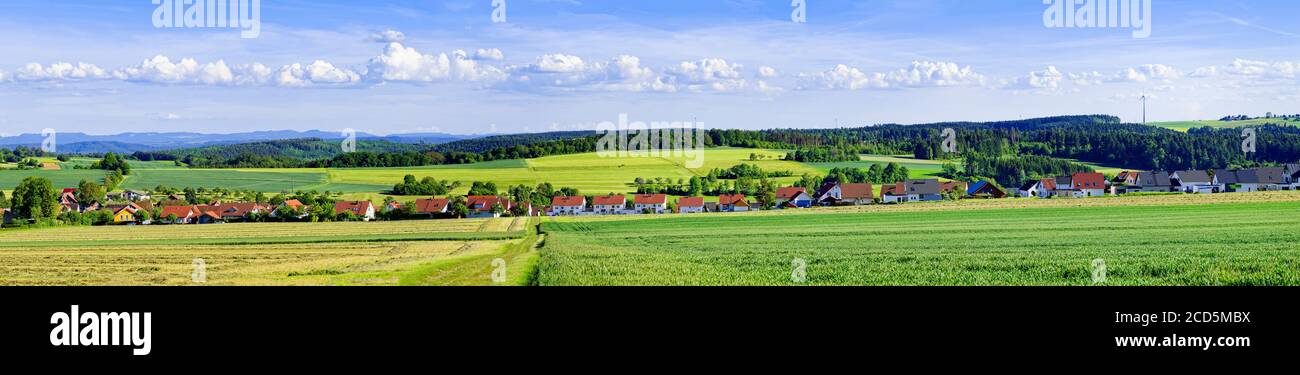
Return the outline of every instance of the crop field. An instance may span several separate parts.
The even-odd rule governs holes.
[[[64,169],[60,170],[0,170],[0,189],[11,190],[19,184],[24,178],[32,176],[37,176],[49,178],[52,181],[55,188],[70,187],[76,187],[81,180],[101,182],[106,173],[100,170],[81,170]]]
[[[124,189],[150,189],[160,185],[172,187],[205,187],[212,188],[221,187],[229,189],[250,189],[255,191],[270,192],[305,190],[354,192],[386,190],[392,186],[349,184],[334,185],[329,183],[328,176],[323,169],[142,169],[133,171],[121,186]]]
[[[1300,285],[1300,217],[1300,194],[1284,192],[1267,194],[1114,198],[1071,200],[1011,200],[940,204],[918,204],[834,210],[761,213],[755,214],[563,219],[542,224],[548,238],[540,256],[539,285],[1093,285],[1093,259],[1104,260],[1108,285]],[[806,279],[803,283],[792,282],[792,275],[801,259]]]
[[[1300,126],[1300,121],[1276,119],[1257,119],[1237,121],[1222,121],[1214,120],[1162,122],[1151,123],[1152,126],[1160,127],[1185,132],[1192,128],[1208,127],[1217,128],[1234,128],[1252,126],[1259,126],[1267,124],[1294,126]]]
[[[533,247],[538,237],[530,231],[528,218],[512,219],[452,220],[410,222],[216,225],[137,227],[62,228],[0,231],[0,285],[192,285],[196,259],[203,261],[207,285],[492,285],[493,259],[501,258],[507,262],[507,285],[523,285],[529,282],[538,253]],[[221,238],[245,238],[251,240],[225,243]],[[68,242],[66,238],[84,239]]]
[[[726,168],[743,163],[755,164],[767,170],[792,171],[796,177],[804,173],[816,173],[816,169],[800,163],[777,160],[785,152],[766,150],[721,148],[705,150],[703,168],[687,169],[682,158],[601,158],[592,153],[544,157],[514,163],[494,162],[460,166],[366,169],[329,169],[329,180],[335,184],[367,184],[393,186],[409,173],[417,178],[432,177],[440,179],[465,182],[465,186],[452,194],[462,194],[468,191],[468,181],[493,181],[501,188],[517,184],[535,185],[541,182],[549,182],[558,187],[575,187],[585,194],[626,193],[633,192],[632,182],[638,177],[688,178],[705,175],[713,168]],[[770,158],[750,162],[750,153],[766,155]],[[778,179],[783,182],[795,181],[795,177]]]

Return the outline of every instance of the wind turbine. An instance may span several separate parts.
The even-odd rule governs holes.
[[[1142,117],[1143,121],[1142,122],[1144,125],[1147,124],[1147,101],[1148,99],[1144,92],[1140,98],[1141,103],[1142,101]]]

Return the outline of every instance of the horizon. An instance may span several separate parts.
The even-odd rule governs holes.
[[[1153,1],[1144,27],[1081,28],[1071,22],[1050,26],[1051,6],[1035,0],[991,4],[944,0],[910,1],[808,1],[801,21],[789,1],[654,2],[510,0],[500,19],[490,0],[376,1],[358,5],[343,1],[262,1],[256,38],[246,38],[238,28],[159,28],[152,19],[159,7],[147,1],[104,3],[77,1],[55,5],[33,0],[16,0],[0,18],[0,29],[12,42],[0,47],[0,135],[39,134],[43,129],[97,135],[156,132],[243,133],[267,129],[338,131],[347,128],[380,136],[420,133],[465,135],[537,133],[595,129],[597,124],[627,113],[634,121],[700,121],[710,128],[737,129],[825,128],[960,121],[985,122],[1056,116],[1062,113],[1102,113],[1140,124],[1142,95],[1149,99],[1148,122],[1208,120],[1230,115],[1290,112],[1300,96],[1300,56],[1292,47],[1300,33],[1288,18],[1300,5],[1278,1]]]

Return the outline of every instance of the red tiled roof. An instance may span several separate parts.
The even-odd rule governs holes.
[[[1072,183],[1074,189],[1105,189],[1105,184],[1104,175],[1100,173],[1076,173],[1072,175]]]
[[[593,197],[593,205],[624,205],[626,201],[626,196],[620,195],[612,195],[608,196],[599,196]]]
[[[882,186],[882,195],[893,195],[898,196],[903,195],[907,195],[906,191],[905,184],[900,182],[895,184],[885,185]]]
[[[653,205],[666,204],[667,200],[667,196],[664,194],[638,194],[634,196],[634,204],[646,204]]]
[[[371,201],[341,201],[336,203],[335,208],[335,213],[338,214],[348,211],[352,212],[357,215],[364,215],[374,207]]]
[[[258,211],[264,211],[268,209],[266,206],[253,202],[234,202],[230,203],[224,203],[218,206],[214,206],[217,213],[224,217],[242,217],[246,216],[250,213]]]
[[[429,198],[431,199],[417,199],[415,202],[415,213],[438,213],[445,212],[449,205],[450,199]]]
[[[680,198],[677,204],[678,207],[704,207],[704,197],[683,197],[685,198]]]
[[[296,199],[291,199],[283,202],[283,204],[289,207],[294,208],[301,208],[305,205]]]
[[[1041,180],[1042,189],[1049,191],[1058,189],[1057,188],[1056,178],[1046,178]]]
[[[177,218],[182,219],[190,217],[198,214],[197,208],[193,206],[168,206],[162,208],[161,214],[161,218],[166,218],[174,214]]]
[[[784,199],[788,200],[793,198],[801,193],[806,193],[806,189],[801,187],[783,187],[778,189],[777,190],[775,196],[779,199]]]
[[[68,194],[70,193],[75,194],[78,190],[78,188],[63,188],[61,194]]]
[[[967,187],[967,183],[960,181],[947,181],[945,182],[941,182],[940,185],[941,191],[947,192],[948,191],[954,191],[965,194]]]
[[[844,184],[841,184],[840,190],[841,190],[841,199],[872,199],[874,195],[874,187],[869,183],[848,183]]]
[[[585,198],[580,196],[553,196],[551,207],[579,207],[584,205]]]
[[[749,205],[745,198],[744,194],[736,194],[734,195],[721,195],[719,198],[719,204],[726,205]]]

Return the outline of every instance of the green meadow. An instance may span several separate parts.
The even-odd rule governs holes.
[[[554,220],[542,224],[548,237],[541,255],[538,281],[542,285],[1093,285],[1093,259],[1102,259],[1107,269],[1105,285],[1300,285],[1300,195],[1288,192],[1284,200],[1245,197],[1169,198],[1173,204],[1143,205],[1143,199],[1084,199],[1078,207],[1060,202],[1013,200],[931,210],[922,204],[875,208],[867,212],[808,211],[786,214],[682,215]],[[801,283],[791,278],[800,264],[807,278]]]
[[[1208,120],[1192,121],[1185,121],[1163,122],[1149,123],[1153,126],[1185,132],[1192,128],[1208,127],[1217,128],[1233,128],[1253,126],[1260,126],[1270,124],[1277,125],[1300,126],[1300,121],[1276,119],[1251,119],[1253,120],[1231,121]]]

